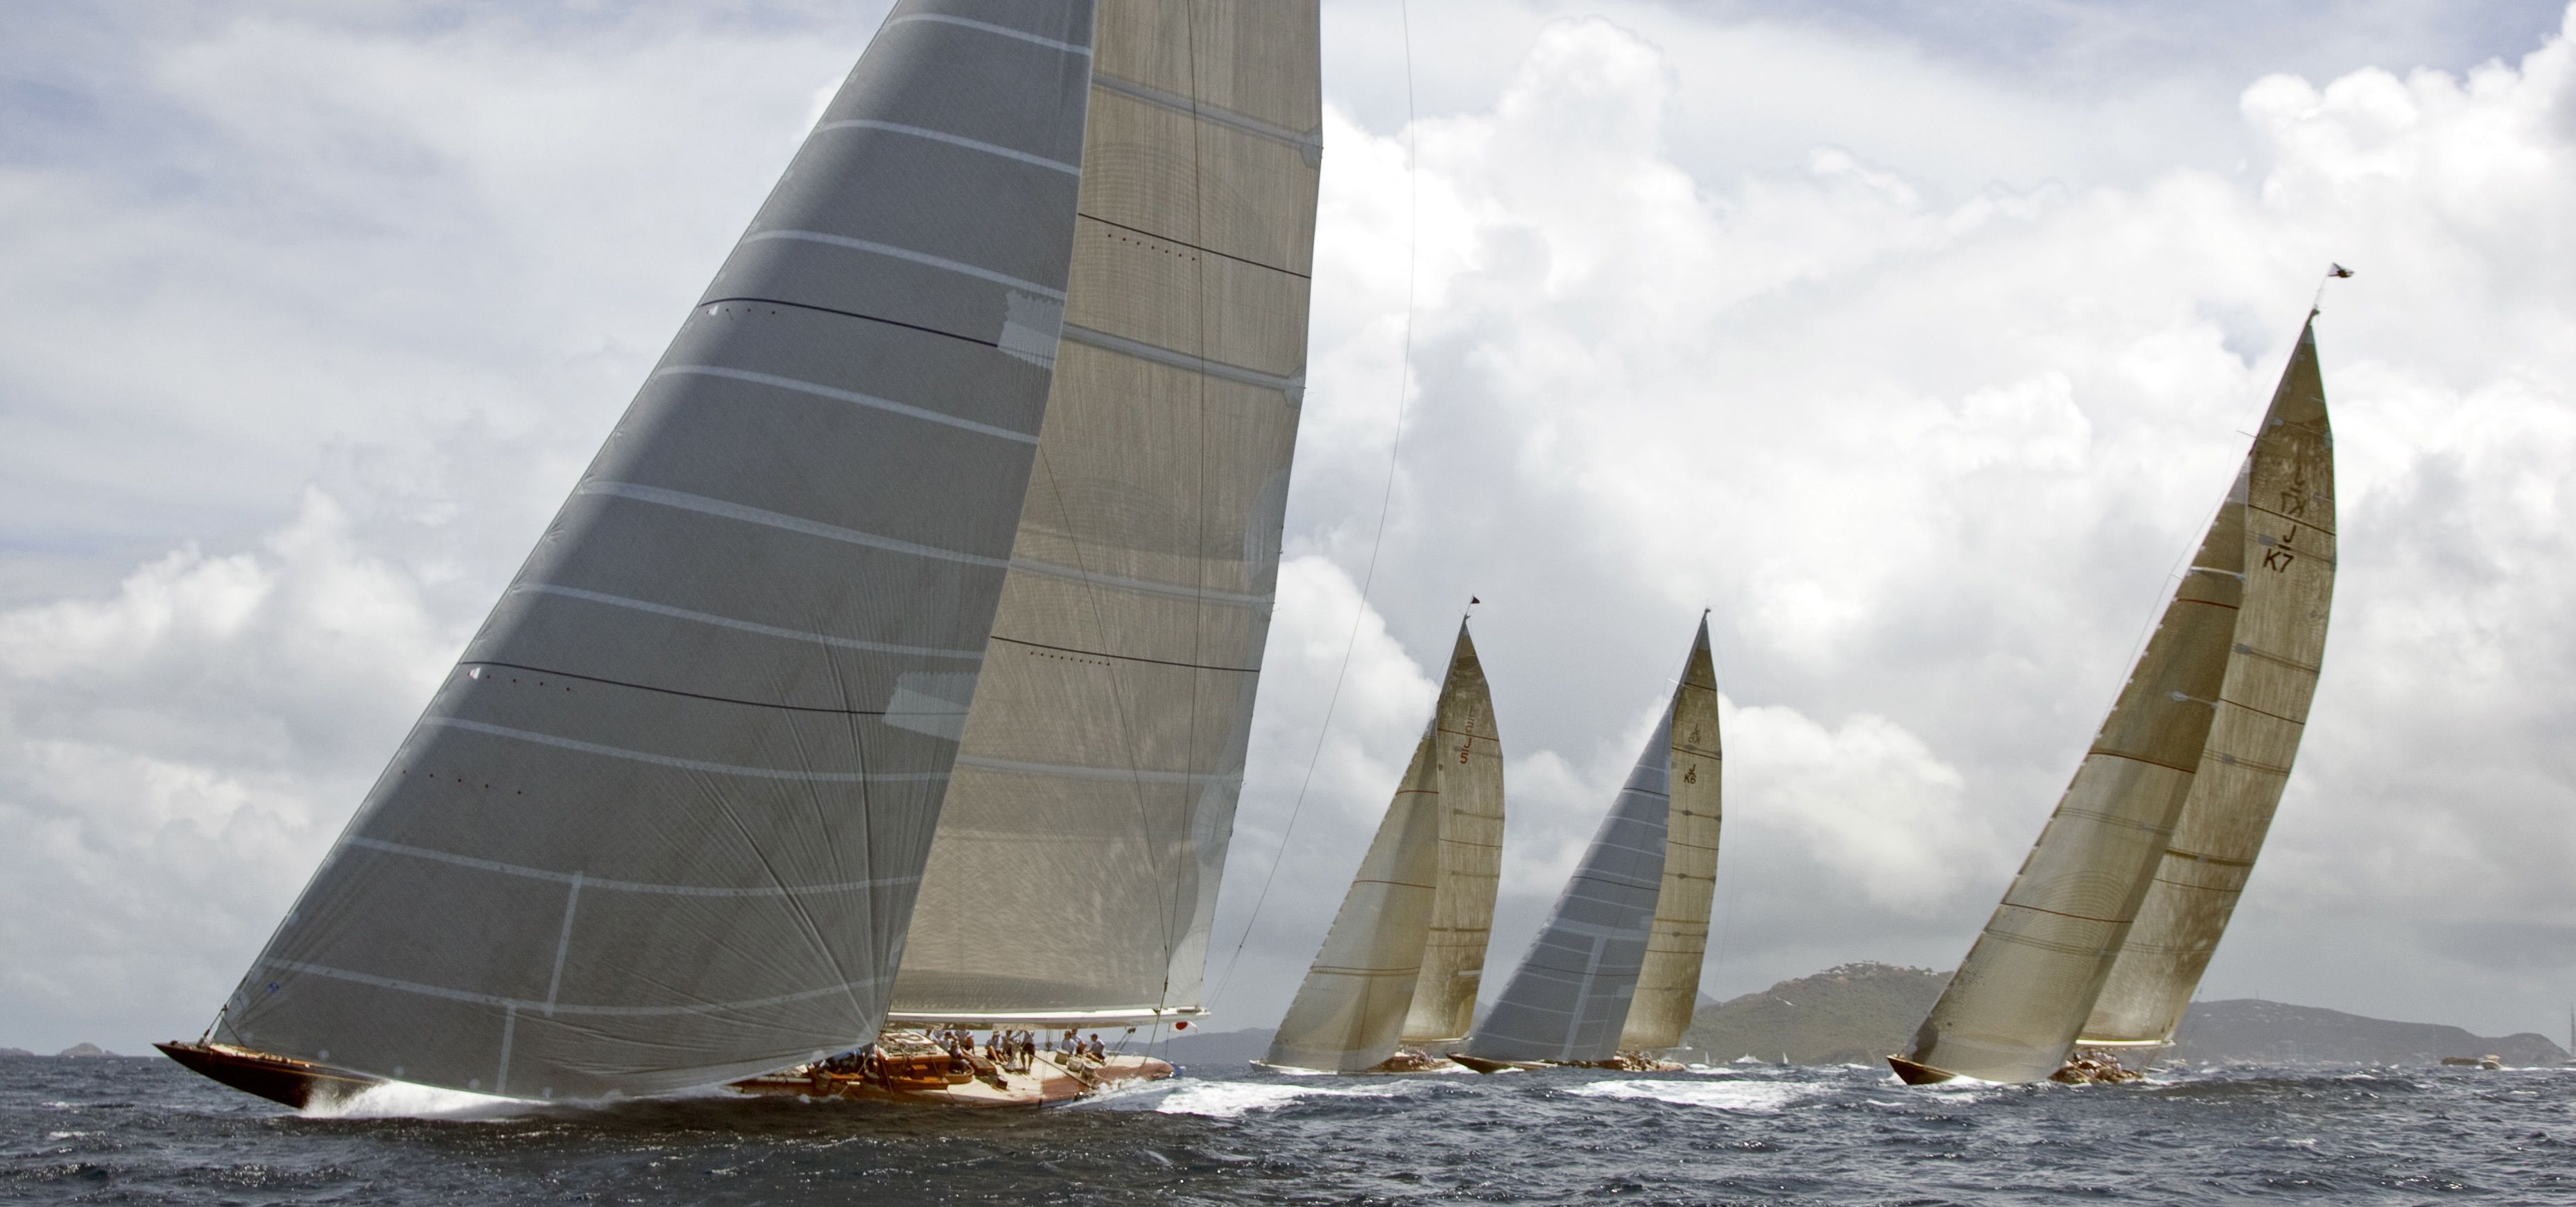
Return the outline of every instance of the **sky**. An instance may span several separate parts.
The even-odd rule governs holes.
[[[2325,670],[2296,776],[2203,997],[2259,996],[2380,1016],[2556,1035],[2576,985],[2576,343],[2576,9],[2536,2],[1820,5],[1374,1],[1325,4],[1326,130],[1309,371],[1277,610],[1210,974],[1214,1028],[1270,1026],[1311,957],[1417,735],[1468,596],[1507,754],[1510,819],[1493,966],[1516,960],[1631,763],[1708,608],[1723,695],[1727,818],[1706,991],[1725,997],[1851,959],[1953,967],[2053,806],[2236,465],[2329,261],[2359,271],[2326,291],[2316,330],[2337,436],[2342,558]],[[603,437],[882,15],[882,4],[454,4],[383,8],[274,0],[213,7],[50,5],[15,13],[0,58],[0,657],[0,1046],[119,1048],[199,1031],[262,943]]]

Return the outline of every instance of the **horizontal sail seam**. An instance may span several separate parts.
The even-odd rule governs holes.
[[[2250,868],[2254,866],[2254,859],[2238,859],[2188,852],[2177,849],[2168,849],[2166,857],[2182,859],[2218,866],[2242,868]]]
[[[938,783],[949,778],[946,772],[873,773],[800,771],[719,763],[627,749],[453,717],[424,717],[422,724],[462,730],[621,759],[691,770],[756,778],[823,783]]]
[[[745,236],[741,242],[746,244],[774,240],[807,241],[885,256],[1024,290],[1060,302],[1067,298],[1063,290],[962,262],[873,241],[814,231],[782,229],[756,232]]]
[[[883,709],[868,710],[782,704],[700,693],[524,665],[483,660],[460,661],[460,666],[521,671],[530,674],[617,687],[663,695],[741,706],[785,711],[819,713],[832,715],[876,717],[886,715]]]
[[[2312,529],[2329,536],[2335,535],[2336,530],[2331,526],[2318,523],[2310,517],[2290,514],[2256,504],[2248,503],[2249,510],[2259,512],[2291,524]],[[2311,551],[2301,550],[2300,552],[2308,553]],[[2321,499],[2325,496],[2313,496]]]
[[[1287,393],[1293,403],[1301,399],[1304,386],[1304,376],[1287,377],[1215,360],[1072,324],[1067,322],[1062,329],[1062,337],[1068,341],[1126,355],[1151,362],[1203,373],[1223,379]]]
[[[2232,648],[2233,653],[2244,655],[2313,676],[2320,674],[2321,667],[2268,651],[2255,648],[2248,643],[2238,642]]]
[[[980,650],[954,650],[861,640],[785,628],[669,606],[612,594],[548,584],[515,584],[509,591],[536,593],[575,599],[790,640],[809,641],[846,649],[981,662],[985,654]]]
[[[816,133],[847,129],[865,129],[916,137],[1078,176],[1081,170],[1078,165],[983,141],[919,126],[868,119],[846,119],[822,123],[816,127]]]
[[[1004,559],[889,538],[808,519],[680,491],[616,481],[592,481],[577,486],[574,493],[616,497],[692,511],[908,555],[998,569],[1011,564]]]
[[[668,1006],[571,1005],[472,992],[336,968],[302,961],[263,959],[262,966],[448,1000],[561,1015],[641,1017],[721,1013],[780,1005],[822,997],[869,992],[887,978],[875,977],[765,998]]]
[[[2109,826],[2136,830],[2161,837],[2170,837],[2172,826],[2151,825],[2134,819],[2091,809],[2062,805],[2055,817],[2068,818],[2078,818]]]
[[[974,344],[987,349],[999,350],[999,344],[995,341],[944,329],[865,313],[773,298],[745,296],[728,296],[703,300],[700,305],[711,308],[731,304],[750,306],[781,306],[875,323]]]
[[[1094,573],[1079,568],[1015,557],[1008,562],[1010,569],[1077,581],[1090,586],[1117,588],[1201,602],[1243,607],[1268,607],[1274,602],[1274,595],[1229,592],[1171,583]]]
[[[1311,275],[1194,243],[1162,233],[1111,220],[1087,211],[1078,211],[1078,215],[1085,220],[1132,233],[1149,239],[1182,247],[1204,255],[1213,256],[1305,281],[1311,281]]]
[[[814,885],[738,888],[657,883],[598,878],[579,873],[565,873],[361,837],[348,838],[349,845],[382,852],[557,883],[579,883],[584,892],[611,891],[681,896],[738,898],[824,895],[899,886],[918,882],[919,876],[893,877]]]
[[[1036,434],[965,419],[934,410],[860,393],[777,375],[712,365],[686,364],[662,368],[651,375],[651,379],[677,375],[708,376],[768,386],[854,404],[1036,446],[1039,438]]]
[[[2206,752],[2205,761],[2214,762],[2220,765],[2261,774],[2284,777],[2290,774],[2290,768],[2268,764],[2224,752]]]
[[[1053,651],[1121,661],[1227,673],[1259,674],[1259,667],[1238,667],[1192,663],[1060,646],[1004,637],[997,634],[991,640],[1027,648]]]
[[[1284,143],[1302,150],[1320,151],[1323,145],[1319,135],[1299,132],[1243,113],[1158,89],[1114,75],[1095,73],[1093,83],[1100,89],[1261,137]]]
[[[2095,756],[2109,757],[2161,767],[2188,775],[2196,773],[2196,767],[2185,767],[2112,749],[2096,747],[2088,752],[2088,757]]]
[[[1047,37],[999,24],[944,14],[923,14],[917,13],[893,17],[885,23],[885,27],[917,22],[936,23],[965,28],[1006,37],[1088,57],[1094,52],[1091,47]]]
[[[1013,773],[1060,776],[1067,778],[1166,783],[1237,785],[1242,779],[1240,772],[1231,775],[1100,767],[1058,765],[961,755],[956,760],[957,765]]]
[[[1547,938],[1561,933],[1596,939],[1645,939],[1649,931],[1643,927],[1626,927],[1605,925],[1560,918],[1551,922],[1542,934],[1541,945]],[[1528,966],[1534,970],[1543,967],[1534,963]]]
[[[2046,909],[2041,907],[2026,905],[2006,900],[2000,904],[2005,907],[2050,915],[2075,920],[2112,925],[2122,925],[2132,920],[2127,919],[2101,918]]]
[[[2250,705],[2238,700],[2228,698],[2222,695],[2220,703],[2304,729],[2305,723],[2303,719],[2292,718]]]

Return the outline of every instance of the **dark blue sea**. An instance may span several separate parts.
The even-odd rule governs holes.
[[[517,1106],[388,1088],[331,1117],[292,1113],[201,1079],[157,1058],[0,1058],[0,1201],[151,1204],[1212,1203],[1968,1204],[1973,1203],[2576,1203],[2576,1071],[2234,1068],[2173,1074],[2134,1086],[1904,1088],[1882,1069],[1749,1067],[1648,1076],[1575,1071],[1366,1079],[1280,1076],[1243,1067],[1204,1070],[1128,1095],[1036,1112],[974,1113],[842,1104],[709,1098],[582,1108]]]

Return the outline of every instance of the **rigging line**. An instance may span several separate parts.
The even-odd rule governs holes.
[[[1312,753],[1269,867],[1223,973],[1205,1000],[1214,1001],[1230,981],[1281,865],[1326,740],[1356,642],[1357,634],[1368,610],[1368,595],[1378,562],[1398,468],[1408,389],[1418,270],[1419,183],[1417,118],[1409,27],[1409,4],[1398,0],[1405,74],[1407,106],[1406,132],[1408,181],[1407,288],[1394,426],[1379,515],[1359,589],[1359,599]]]

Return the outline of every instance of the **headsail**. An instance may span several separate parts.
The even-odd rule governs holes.
[[[1502,757],[1498,731],[1482,671],[1463,621],[1451,675],[1461,679],[1457,708],[1444,708],[1436,718],[1431,751],[1439,767],[1439,842],[1434,892],[1416,987],[1400,1033],[1403,1044],[1439,1046],[1463,1039],[1471,1025],[1486,958],[1498,888],[1505,819]]]
[[[2240,630],[2241,611],[2268,556],[2277,567],[2284,538],[2331,558],[2331,532],[2311,527],[2294,533],[2268,508],[2289,506],[2278,498],[2286,453],[2264,451],[2262,441],[2290,428],[2267,419],[2265,434],[2220,508],[2174,599],[2084,763],[2016,879],[1897,1067],[1910,1080],[1966,1075],[1994,1081],[2029,1081],[2053,1074],[2087,1027],[2160,871],[2175,866],[2170,854],[2187,803],[2200,797],[2200,772],[2233,767],[2234,744],[2253,754],[2278,750],[2247,731],[2216,729],[2229,689],[2261,693],[2287,684],[2270,676],[2250,680],[2242,666],[2262,651],[2305,649],[2277,627],[2313,608],[2321,650],[2324,593],[2302,588],[2298,605],[2257,599],[2266,617]],[[2312,343],[2304,332],[2275,400],[2277,418],[2284,398],[2314,399],[2296,412],[2317,449],[2327,448]],[[2286,696],[2232,696],[2255,708],[2291,708]],[[2167,1002],[2170,988],[2147,993],[2123,991],[2123,1000]],[[2259,512],[2251,503],[2257,473],[2273,493]],[[2287,755],[2265,765],[2286,776]],[[2318,486],[2313,475],[2293,495]],[[2299,661],[2313,676],[2314,655]]]
[[[1489,691],[1472,640],[1462,622],[1433,716],[1307,977],[1298,990],[1265,1058],[1274,1065],[1346,1072],[1369,1070],[1394,1055],[1412,1020],[1424,1017],[1462,993],[1471,1010],[1475,987],[1460,940],[1435,934],[1435,920],[1445,916],[1489,927],[1496,881],[1491,871],[1500,843],[1484,844],[1500,826],[1501,756]],[[1449,984],[1431,983],[1425,974],[1445,968]],[[1481,949],[1473,954],[1473,971],[1481,972]]]
[[[2315,350],[2312,319],[2303,331],[2250,452],[2244,504],[2246,581],[2225,681],[2195,783],[2153,884],[2081,1036],[2086,1043],[2156,1043],[2170,1040],[2215,951],[2267,833],[2300,743],[2323,656],[2337,556],[2331,432]]]
[[[973,699],[1046,411],[1056,311],[1066,296],[1092,74],[1090,5],[1013,6],[905,0],[887,20],[640,393],[222,1014],[216,1039],[383,1077],[519,1097],[631,1095],[710,1084],[867,1041],[880,1027],[904,928],[957,748],[950,715]]]
[[[1062,343],[1047,339],[1055,386],[972,709],[942,719],[964,735],[896,984],[896,1014],[939,1019],[1107,1021],[1191,1010],[1198,1005],[1208,932],[1232,825],[1275,586],[1288,473],[1300,411],[1320,141],[1319,23],[1313,0],[1101,0]]]
[[[1468,1054],[1490,1060],[1603,1061],[1618,1055],[1649,960],[1656,966],[1655,996],[1637,1030],[1659,1038],[1677,1016],[1686,1027],[1690,1007],[1669,1000],[1677,991],[1697,995],[1698,952],[1704,950],[1710,892],[1698,879],[1714,877],[1719,773],[1714,681],[1704,619],[1679,686],[1651,734],[1630,776],[1528,953],[1467,1043]],[[1668,852],[1672,822],[1685,821],[1689,843],[1676,867]],[[1650,958],[1650,940],[1662,936],[1670,945]],[[1672,791],[1678,776],[1689,776],[1679,797]],[[1661,907],[1671,889],[1669,924]]]
[[[1722,760],[1716,682],[1706,619],[1704,615],[1674,699],[1670,747],[1669,805],[1662,879],[1645,956],[1618,1046],[1621,1051],[1648,1052],[1677,1046],[1691,1023],[1698,1000],[1713,903],[1722,814]]]

